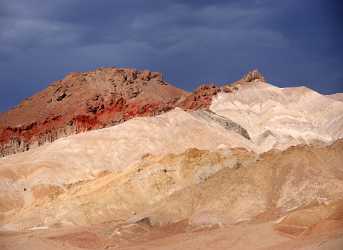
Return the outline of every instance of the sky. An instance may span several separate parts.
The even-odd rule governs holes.
[[[67,72],[92,70],[98,67],[114,66],[119,67],[129,67],[162,72],[167,81],[179,87],[189,90],[196,88],[199,84],[212,82],[220,84],[235,81],[248,71],[255,68],[259,69],[270,83],[280,87],[304,85],[325,94],[343,92],[343,2],[338,0],[286,0],[282,1],[268,0],[230,0],[226,1],[214,0],[91,0],[0,0],[0,111],[4,111],[58,79],[62,79]]]

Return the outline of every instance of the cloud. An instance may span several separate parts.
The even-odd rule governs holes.
[[[6,26],[2,30],[2,42],[21,48],[32,47],[67,45],[74,46],[85,46],[94,44],[117,43],[129,41],[145,42],[162,49],[164,45],[168,46],[180,40],[174,37],[179,37],[186,32],[191,36],[193,31],[197,33],[200,29],[230,31],[232,27],[237,25],[238,29],[251,27],[261,13],[254,9],[246,9],[223,3],[226,1],[214,1],[217,5],[210,4],[205,1],[196,2],[192,1],[167,1],[144,1],[144,5],[141,1],[96,1],[86,2],[73,0],[69,1],[63,0],[57,2],[60,4],[39,4],[43,1],[31,0],[19,3],[14,0],[7,5],[8,12],[5,19]],[[36,5],[40,6],[37,11]]]

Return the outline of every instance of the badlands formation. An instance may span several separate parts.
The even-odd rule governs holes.
[[[29,98],[13,109],[0,115],[0,201],[0,249],[343,249],[343,103],[340,94],[325,96],[305,87],[281,88],[269,84],[258,71],[252,71],[236,82],[219,86],[213,84],[203,85],[191,93],[179,89],[164,81],[159,73],[129,69],[103,68],[91,72],[71,74],[34,96]]]

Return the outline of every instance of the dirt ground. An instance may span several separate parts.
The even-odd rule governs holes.
[[[307,234],[299,236],[290,235],[275,229],[275,222],[251,223],[244,223],[236,225],[232,225],[205,227],[197,227],[191,226],[185,221],[161,227],[153,227],[143,221],[142,223],[134,224],[127,224],[109,223],[87,227],[40,228],[36,228],[29,231],[21,232],[0,232],[0,249],[5,250],[26,250],[30,249],[39,250],[44,250],[48,249],[55,250],[98,249],[153,250],[166,249],[170,250],[183,249],[199,250],[206,249],[214,249],[218,250],[237,249],[241,250],[256,249],[262,250],[273,249],[283,250],[290,249],[304,249],[339,250],[343,249],[343,225],[337,225],[329,227],[323,227],[323,230],[318,230],[313,234]]]

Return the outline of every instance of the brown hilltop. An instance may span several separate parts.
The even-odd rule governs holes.
[[[164,81],[160,73],[123,68],[99,68],[94,71],[68,74],[64,79],[55,82],[42,91],[31,97],[26,99],[17,106],[7,112],[0,114],[0,156],[27,150],[34,146],[53,141],[58,138],[71,134],[112,125],[122,122],[137,116],[151,116],[174,108],[177,102],[181,101],[187,96],[186,92],[171,85]]]
[[[230,85],[219,86],[214,84],[202,84],[192,93],[188,93],[171,85],[165,81],[160,73],[146,70],[140,70],[125,68],[113,68],[99,68],[93,71],[85,72],[74,72],[69,74],[62,80],[56,81],[37,94],[24,100],[17,106],[7,112],[0,113],[0,156],[21,152],[65,136],[81,132],[115,125],[138,116],[153,116],[177,107],[187,110],[207,109],[211,104],[212,98],[220,92],[232,92],[238,89],[241,84],[253,82],[257,80],[264,81],[263,75],[256,70],[251,71],[240,80]]]
[[[212,98],[220,92],[233,92],[239,89],[240,86],[243,85],[256,82],[256,81],[260,81],[265,82],[264,76],[256,69],[248,72],[244,77],[237,81],[231,84],[225,84],[222,86],[217,85],[213,83],[205,84],[200,85],[196,90],[186,97],[187,98],[178,105],[187,110],[208,109],[212,102]]]
[[[194,110],[203,108],[207,108],[211,105],[212,97],[216,95],[221,91],[220,87],[214,84],[203,84],[198,87],[194,92],[187,96],[185,100],[180,103],[179,106],[187,110]]]

